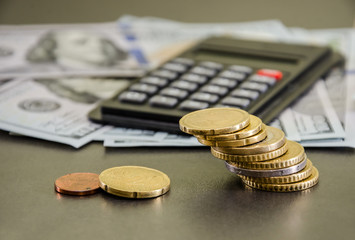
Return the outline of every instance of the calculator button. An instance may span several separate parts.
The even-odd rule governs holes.
[[[231,70],[226,70],[222,72],[219,75],[219,77],[227,78],[232,79],[239,81],[243,81],[246,77],[246,74],[238,72],[230,71]]]
[[[205,102],[201,102],[192,100],[185,100],[180,104],[179,108],[183,110],[193,111],[196,110],[204,109],[209,107],[209,104]]]
[[[253,71],[253,69],[247,66],[239,65],[232,65],[228,67],[229,70],[242,73],[250,75],[248,74],[251,74]]]
[[[209,77],[212,77],[216,75],[216,71],[212,69],[207,68],[198,66],[193,67],[190,71],[192,73],[201,75]]]
[[[217,96],[222,96],[226,94],[228,92],[228,88],[215,85],[207,85],[203,86],[200,90],[202,92],[204,92],[219,95]]]
[[[232,79],[217,77],[218,78],[213,78],[210,82],[210,84],[216,85],[229,88],[230,89],[235,88],[237,86],[238,82],[238,81]]]
[[[175,107],[178,102],[178,99],[176,98],[164,96],[158,95],[154,96],[149,100],[149,102],[152,106],[159,107],[167,108],[171,108]]]
[[[176,88],[185,90],[191,92],[196,91],[197,87],[198,89],[198,84],[186,81],[179,80],[174,82],[169,86]]]
[[[245,89],[257,91],[260,93],[264,93],[268,88],[268,84],[253,82],[248,81],[243,83],[240,86],[240,88]]]
[[[221,102],[221,104],[227,105],[240,107],[241,108],[245,108],[250,104],[250,100],[249,99],[241,98],[231,97],[228,97],[224,98]]]
[[[233,106],[221,104],[216,104],[218,105],[215,105],[211,108],[226,108],[226,107],[230,108]]]
[[[281,71],[273,69],[259,69],[257,72],[258,75],[260,75],[272,77],[276,79],[277,80],[281,80],[283,76],[283,73]]]
[[[163,87],[167,85],[168,84],[168,80],[161,78],[151,76],[149,77],[145,77],[141,79],[140,78],[140,82],[149,84],[158,86],[159,87]]]
[[[217,70],[218,71],[222,70],[224,66],[222,66],[224,65],[219,63],[208,61],[202,61],[204,62],[200,62],[199,65],[200,66],[208,68]]]
[[[151,95],[157,92],[158,91],[158,87],[156,86],[151,85],[143,83],[136,83],[136,84],[131,85],[129,89],[133,91],[146,93],[150,95]]]
[[[230,95],[236,97],[245,98],[253,100],[257,99],[259,95],[259,92],[250,90],[242,89],[234,89],[236,90],[232,91]]]
[[[122,92],[119,96],[118,99],[123,102],[133,103],[140,104],[144,102],[147,98],[148,97],[147,94],[143,93],[136,92],[130,91],[124,91],[126,92]]]
[[[195,63],[195,61],[191,59],[185,58],[176,58],[170,61],[171,62],[182,64],[190,67],[194,65]]]
[[[162,89],[160,92],[160,94],[166,96],[175,97],[179,99],[182,99],[187,97],[188,93],[187,91],[175,88],[169,87],[168,88]]]
[[[164,78],[171,81],[172,80],[176,79],[178,75],[177,73],[172,71],[166,70],[156,70],[152,72],[151,71],[150,75],[153,76]]]
[[[265,76],[257,74],[255,74],[251,76],[250,77],[248,80],[249,81],[263,83],[270,85],[268,86],[272,86],[276,83],[276,79],[273,77]]]
[[[180,80],[181,79],[187,81],[196,83],[200,85],[205,84],[207,82],[208,78],[206,76],[202,76],[197,74],[188,73],[181,76]]]
[[[190,96],[190,99],[196,100],[204,102],[207,102],[212,104],[216,103],[219,99],[219,96],[214,94],[199,92],[195,93]]]
[[[186,72],[188,68],[188,67],[182,64],[176,63],[168,63],[164,64],[161,68],[167,70],[169,70],[174,72],[181,73],[179,74]]]

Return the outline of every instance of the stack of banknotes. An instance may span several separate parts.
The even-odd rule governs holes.
[[[286,27],[279,20],[272,20],[237,23],[210,23],[202,24],[184,23],[152,17],[127,16],[120,17],[116,22],[89,24],[35,25],[18,26],[6,25],[0,26],[0,129],[7,131],[16,136],[28,136],[70,145],[77,148],[93,141],[102,141],[106,147],[167,146],[203,146],[196,138],[146,130],[119,128],[92,123],[87,118],[87,113],[103,99],[108,98],[127,85],[132,77],[138,76],[187,48],[197,41],[210,36],[227,35],[242,38],[284,42],[296,42],[321,45],[329,45],[344,55],[347,59],[346,74],[334,74],[325,79],[320,79],[310,92],[291,107],[285,110],[271,125],[284,131],[288,139],[309,147],[355,147],[355,128],[353,123],[355,119],[354,95],[355,89],[355,29],[336,29],[310,30]]]

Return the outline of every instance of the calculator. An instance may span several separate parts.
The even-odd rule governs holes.
[[[165,131],[175,133],[180,133],[178,122],[182,116],[192,111],[208,108],[223,107],[241,108],[252,114],[261,118],[264,123],[269,123],[284,109],[310,88],[315,81],[326,76],[334,69],[343,69],[345,59],[328,47],[307,45],[246,40],[226,37],[212,37],[202,41],[181,54],[169,60],[143,76],[133,80],[129,86],[110,99],[102,102],[96,109],[89,113],[89,119],[95,122],[125,127]]]

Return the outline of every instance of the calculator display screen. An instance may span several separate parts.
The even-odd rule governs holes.
[[[297,64],[302,56],[295,56],[287,55],[289,56],[278,54],[268,54],[268,52],[264,52],[263,54],[258,54],[242,52],[234,51],[219,51],[211,49],[198,49],[193,52],[194,58],[197,60],[206,60],[206,59],[227,64],[233,64],[256,65],[264,65],[265,63],[269,64],[286,65],[292,65]]]

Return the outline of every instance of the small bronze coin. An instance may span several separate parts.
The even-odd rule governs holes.
[[[207,108],[209,109],[198,110],[187,114],[182,117],[179,122],[180,129],[184,132],[189,134],[198,135],[211,135],[231,133],[237,131],[241,130],[249,125],[250,118],[249,113],[243,110],[235,108]]]
[[[73,195],[80,195],[78,196],[94,194],[98,192],[100,188],[99,185],[99,175],[94,173],[72,173],[63,176],[59,178],[55,181],[55,190],[60,193],[64,194]]]

